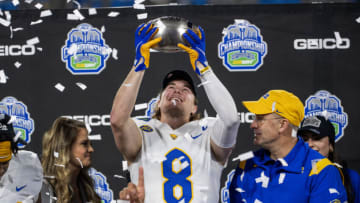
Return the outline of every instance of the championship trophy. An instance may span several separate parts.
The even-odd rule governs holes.
[[[200,33],[198,26],[193,25],[191,22],[183,18],[171,16],[166,16],[157,18],[150,21],[147,23],[151,23],[158,28],[158,32],[153,36],[154,39],[162,36],[162,40],[156,45],[151,48],[160,52],[171,53],[185,51],[178,47],[177,46],[178,43],[181,43],[187,46],[190,46],[182,36],[188,29],[192,29],[196,33]]]

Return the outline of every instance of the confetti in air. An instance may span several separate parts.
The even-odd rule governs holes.
[[[59,153],[58,152],[54,152],[54,154],[53,154],[55,158],[58,158],[59,157]]]
[[[36,8],[40,10],[43,6],[43,4],[39,3],[38,2],[35,6]]]
[[[140,104],[136,104],[135,107],[135,111],[146,109],[148,106],[148,104],[147,103],[144,103]]]
[[[12,4],[15,6],[19,5],[19,0],[12,0]]]
[[[360,23],[360,18],[359,16],[356,20],[357,23]]]
[[[17,141],[22,134],[21,131],[18,131],[16,134],[16,135],[13,139],[14,142],[18,142]]]
[[[141,14],[137,14],[137,19],[140,20],[147,19],[148,15],[147,13],[143,13]]]
[[[89,140],[95,140],[99,141],[102,140],[101,134],[98,134],[94,135],[90,135],[88,136]]]
[[[89,15],[96,15],[97,13],[97,12],[96,8],[89,8],[88,11]]]
[[[81,168],[83,168],[83,164],[80,159],[81,158],[76,157],[76,158],[80,164]]]
[[[0,70],[0,83],[4,84],[8,82],[7,81],[8,78],[5,74],[4,70]]]
[[[10,119],[7,124],[11,124],[18,118],[16,116],[12,115],[10,118]]]
[[[238,160],[242,161],[250,159],[254,157],[254,155],[253,151],[248,151],[250,152],[243,153],[232,159],[232,161],[234,161]]]
[[[75,84],[83,90],[87,89],[87,86],[85,84],[78,82]]]
[[[43,10],[45,11],[41,11],[40,16],[41,17],[47,17],[52,15],[52,14],[51,10]]]
[[[61,92],[63,92],[65,88],[61,83],[57,83],[55,86],[55,88],[59,90]]]
[[[55,166],[60,167],[66,167],[62,164],[54,164]]]
[[[118,52],[116,48],[113,48],[112,51],[112,57],[116,60],[118,60],[118,55],[117,57]]]
[[[26,41],[27,44],[30,45],[38,44],[40,41],[38,37],[33,37],[35,38],[32,38]]]
[[[145,5],[143,4],[134,4],[133,7],[135,9],[139,9],[144,10],[145,9]]]
[[[108,17],[116,17],[121,13],[112,11],[110,13],[109,11]]]
[[[120,175],[116,175],[116,173],[114,176],[115,178],[126,179],[126,178]]]
[[[106,30],[104,25],[102,25],[101,30],[101,31],[103,34]]]
[[[236,191],[241,193],[242,192],[246,192],[241,188],[237,188],[235,189]]]
[[[90,134],[92,130],[89,123],[87,122],[85,122],[85,124],[88,134]]]
[[[128,169],[128,165],[127,161],[122,161],[122,167],[123,171],[127,171]]]
[[[6,27],[8,27],[9,26],[11,22],[2,18],[0,18],[0,24]]]
[[[84,20],[85,18],[78,9],[75,9],[73,12],[75,16],[77,16],[79,20]]]

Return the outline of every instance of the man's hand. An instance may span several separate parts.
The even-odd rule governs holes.
[[[190,29],[188,29],[186,33],[183,34],[184,39],[190,44],[190,47],[186,46],[183,44],[179,43],[177,46],[189,53],[191,64],[195,72],[200,76],[208,70],[210,69],[210,68],[207,61],[205,53],[205,38],[204,31],[199,25],[199,36],[194,32]]]
[[[135,34],[135,43],[136,55],[134,65],[136,67],[135,70],[136,72],[144,70],[148,68],[149,66],[150,53],[150,49],[153,45],[158,44],[161,40],[161,38],[157,38],[149,41],[157,32],[158,28],[152,26],[154,25],[150,23],[148,24],[143,24],[138,27]]]
[[[136,185],[132,183],[128,183],[128,186],[121,191],[120,190],[119,196],[121,200],[130,200],[130,203],[144,203],[145,194],[144,181],[144,176],[143,167],[139,167],[138,185],[136,187]]]

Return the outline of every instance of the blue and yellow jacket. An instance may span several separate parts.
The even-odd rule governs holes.
[[[231,203],[247,202],[264,203],[282,202],[301,203],[305,202],[318,203],[346,202],[347,199],[346,194],[339,171],[329,160],[310,148],[300,137],[298,142],[287,156],[282,159],[274,160],[270,158],[268,151],[261,149],[255,152],[253,158],[246,161],[242,161],[237,168],[229,188]]]

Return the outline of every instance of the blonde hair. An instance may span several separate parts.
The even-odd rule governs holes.
[[[73,194],[73,189],[70,184],[72,175],[69,167],[71,154],[71,149],[73,144],[76,140],[78,134],[81,129],[86,129],[85,123],[76,120],[59,117],[54,122],[50,130],[49,130],[44,134],[42,144],[43,151],[42,152],[42,164],[44,175],[53,188],[57,198],[57,202],[62,202],[66,203],[71,201]],[[92,179],[88,173],[88,168],[82,168],[78,176],[78,182],[84,186],[85,192],[88,199],[83,201],[101,202],[101,200],[94,190],[94,184]],[[51,178],[50,176],[54,176],[56,178]]]

